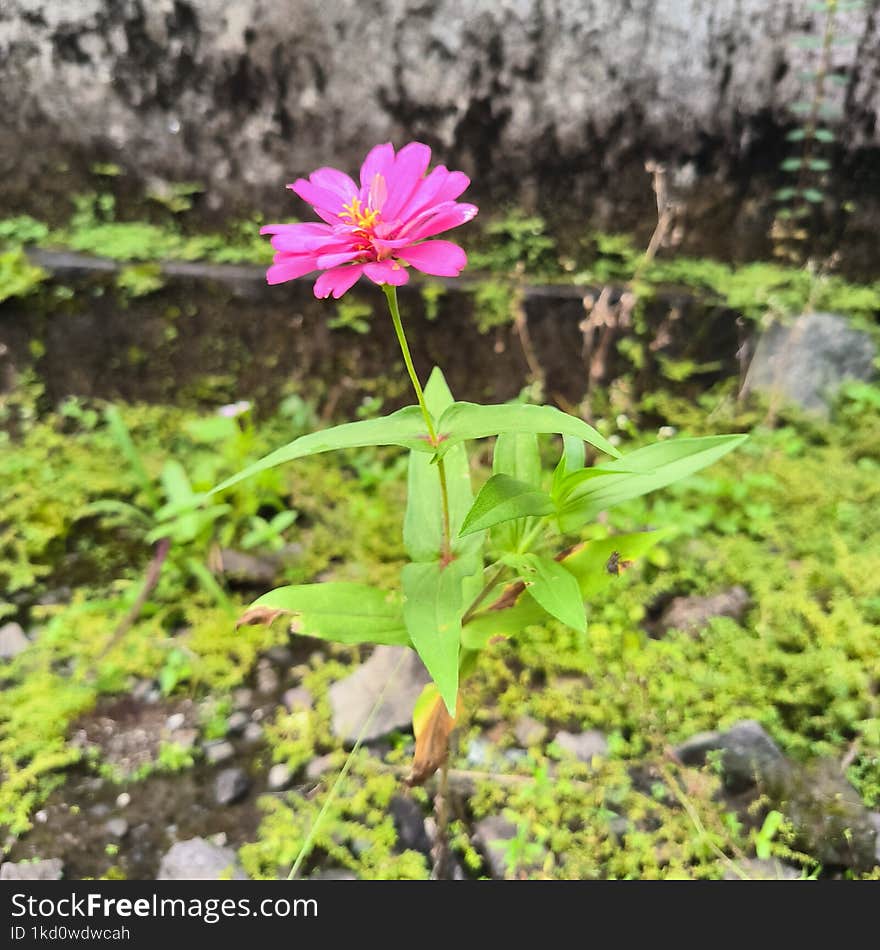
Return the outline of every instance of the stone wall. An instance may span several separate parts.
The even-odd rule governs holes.
[[[766,146],[768,132],[794,120],[788,108],[805,93],[797,72],[814,52],[797,49],[793,38],[820,16],[803,0],[196,0],[1,0],[0,22],[0,199],[51,186],[52,161],[103,158],[147,175],[204,181],[216,202],[242,197],[253,206],[297,174],[324,163],[353,169],[369,144],[418,138],[487,184],[513,190],[521,200],[543,190],[552,197],[587,182],[591,194],[626,195],[625,181],[650,154],[675,161],[686,183],[692,164],[700,171],[716,165],[719,154],[735,162],[755,153],[777,162]],[[840,33],[853,38],[834,53],[848,79],[839,94],[844,109],[847,151],[880,145],[880,21],[876,0],[868,0],[861,9],[840,15]]]

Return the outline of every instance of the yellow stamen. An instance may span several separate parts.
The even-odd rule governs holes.
[[[360,230],[366,231],[374,227],[378,219],[379,211],[364,206],[359,198],[355,197],[347,204],[343,206],[343,211],[338,216]]]

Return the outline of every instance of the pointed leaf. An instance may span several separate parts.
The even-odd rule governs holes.
[[[507,432],[556,433],[579,438],[613,457],[619,457],[620,453],[596,430],[581,419],[563,412],[555,407],[519,404],[481,405],[457,401],[444,412],[438,423],[438,433],[442,441],[438,452],[445,453],[451,446],[470,439],[476,439]]]
[[[318,584],[285,586],[269,592],[256,600],[241,618],[241,623],[253,622],[248,617],[260,617],[260,611],[278,611],[297,615],[297,632],[314,637],[344,643],[368,643],[410,646],[399,596],[367,585],[345,582],[327,582]]]
[[[555,512],[555,506],[550,496],[528,484],[503,474],[498,474],[493,476],[484,484],[462,524],[461,534],[466,535],[501,523],[528,516],[541,516]]]
[[[634,561],[642,556],[662,538],[662,531],[627,534],[584,543],[567,552],[561,561],[577,580],[581,597],[590,603],[607,587],[619,581],[618,572],[609,569],[609,562],[616,553],[618,562]],[[462,649],[481,650],[494,641],[515,637],[529,626],[546,622],[549,615],[534,599],[523,591],[511,606],[500,609],[490,608],[475,615],[462,629]]]
[[[586,617],[584,603],[576,577],[559,562],[554,559],[532,553],[505,558],[505,562],[514,568],[525,585],[528,592],[547,613],[569,626],[581,632],[586,632]]]
[[[305,435],[278,449],[213,488],[209,494],[222,491],[258,473],[292,460],[329,451],[347,448],[384,445],[394,445],[432,454],[434,450],[429,443],[424,421],[418,407],[410,406],[383,417],[345,424]]]
[[[541,464],[537,436],[533,433],[505,432],[498,436],[495,445],[493,457],[493,473],[506,475],[539,489],[541,484]],[[524,517],[496,525],[492,535],[493,543],[502,550],[515,551],[531,523],[529,518]]]
[[[458,561],[454,561],[444,567],[439,563],[413,563],[405,565],[402,571],[402,584],[404,595],[403,615],[411,641],[437,686],[450,715],[454,715],[458,686],[459,656],[462,604],[462,581],[465,571],[471,571],[474,566]]]
[[[621,474],[606,474],[586,482],[574,491],[559,513],[559,527],[564,532],[577,529],[601,511],[627,500],[638,497],[666,486],[712,464],[742,443],[747,435],[724,435],[668,440],[636,450],[618,461],[606,463],[602,467]]]

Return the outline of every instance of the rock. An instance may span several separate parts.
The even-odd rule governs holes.
[[[117,796],[116,803],[117,807],[122,808],[127,807],[131,802],[131,797],[130,793],[126,792],[122,792]]]
[[[357,876],[352,871],[342,868],[329,868],[310,875],[307,880],[313,881],[334,880],[344,880],[349,881],[358,880]]]
[[[721,616],[741,621],[751,602],[749,594],[740,586],[734,586],[728,590],[711,596],[676,597],[667,606],[656,626],[660,633],[673,629],[695,634],[705,627],[712,618]]]
[[[215,784],[215,799],[219,805],[224,806],[234,804],[242,800],[249,792],[251,785],[250,779],[242,769],[232,768],[221,771],[218,775]]]
[[[748,880],[800,880],[802,875],[799,870],[776,859],[764,859],[746,859],[736,862],[739,867],[747,876]],[[745,880],[733,870],[729,868],[724,875],[724,880]]]
[[[192,749],[196,744],[199,737],[199,732],[195,729],[179,729],[170,735],[170,741],[181,748],[188,749]]]
[[[514,727],[514,735],[519,745],[526,749],[543,743],[547,737],[549,731],[547,726],[530,716],[526,715],[519,718]]]
[[[221,549],[220,556],[223,574],[232,580],[240,583],[261,587],[272,586],[274,582],[279,569],[279,559],[271,556],[259,556],[231,549]]]
[[[389,810],[392,816],[397,833],[399,843],[402,848],[417,851],[430,856],[432,845],[426,829],[425,816],[420,806],[412,798],[401,795],[394,795],[389,804]]]
[[[232,848],[219,847],[201,838],[195,838],[175,843],[162,858],[158,874],[156,880],[218,880],[230,877],[234,880],[245,880],[246,876],[238,864],[236,853]]]
[[[877,864],[878,830],[872,815],[864,805],[858,794],[841,772],[838,763],[832,760],[818,760],[801,767],[793,768],[787,776],[784,789],[778,796],[779,807],[790,820],[796,831],[796,846],[813,857],[825,867],[841,867],[859,871],[868,871]]]
[[[466,754],[466,760],[468,765],[472,768],[487,768],[493,757],[493,753],[495,748],[491,742],[485,738],[478,736],[469,741]]]
[[[490,816],[477,822],[474,827],[474,838],[477,846],[484,856],[492,876],[497,879],[504,879],[508,873],[508,867],[506,859],[507,849],[507,843],[516,837],[517,829],[515,825],[502,816]]]
[[[869,816],[871,822],[875,829],[876,834],[875,843],[875,863],[880,867],[880,812],[871,812]]]
[[[607,755],[608,749],[606,737],[600,730],[588,730],[577,735],[563,730],[555,735],[554,742],[564,750],[572,754],[580,761],[588,764],[592,762],[594,757],[603,757]]]
[[[249,744],[253,744],[262,740],[263,736],[263,728],[257,722],[249,722],[244,731],[242,737],[243,741]]]
[[[675,748],[675,754],[684,765],[699,766],[705,764],[708,754],[716,751],[721,753],[721,772],[726,790],[735,793],[741,792],[757,784],[775,789],[786,776],[790,767],[780,749],[759,723],[753,720],[742,720],[725,732],[709,732],[697,734]]]
[[[280,763],[273,766],[269,771],[267,778],[267,786],[270,791],[280,791],[288,787],[292,778],[292,774],[289,768],[286,764]]]
[[[186,716],[182,713],[178,712],[169,716],[166,721],[165,728],[172,732],[183,728],[186,723]]]
[[[129,829],[129,824],[123,817],[113,818],[106,822],[105,827],[106,832],[112,837],[121,839],[125,837]]]
[[[805,409],[827,415],[831,401],[843,382],[848,379],[868,380],[873,377],[876,349],[868,334],[853,328],[844,316],[827,313],[809,313],[801,316],[791,324],[774,323],[760,338],[745,380],[744,390],[775,393]]]
[[[261,659],[257,666],[257,692],[263,695],[271,695],[277,692],[280,687],[280,680],[278,674],[269,661],[265,659]]]
[[[254,696],[253,691],[247,688],[239,688],[234,691],[233,696],[233,705],[236,710],[245,710],[250,708],[254,702]]]
[[[329,695],[332,712],[332,732],[338,737],[350,743],[355,741],[379,696],[392,676],[393,680],[389,685],[384,699],[364,737],[367,742],[381,737],[396,729],[410,727],[413,707],[424,686],[431,680],[416,652],[404,647],[377,646],[367,661],[352,674],[330,686]]]
[[[248,714],[242,710],[233,712],[228,718],[227,723],[227,732],[233,735],[241,735],[244,731],[250,721]]]
[[[60,880],[63,875],[63,863],[60,859],[55,858],[35,861],[5,862],[0,865],[0,880],[15,881],[51,881]]]
[[[313,699],[311,692],[306,688],[301,686],[289,689],[283,694],[282,699],[283,704],[290,713],[295,709],[312,709]]]
[[[265,656],[274,664],[285,669],[289,668],[292,664],[294,660],[294,654],[290,647],[283,645],[278,645],[272,647],[266,651]]]
[[[234,748],[230,742],[222,740],[207,743],[204,747],[205,757],[208,763],[214,765],[227,761],[234,757],[235,752]]]
[[[24,632],[23,628],[18,623],[10,622],[0,627],[0,660],[8,660],[13,658],[26,649],[31,644]]]
[[[334,763],[334,758],[333,754],[327,754],[311,760],[306,767],[305,776],[309,781],[314,781],[332,768]]]

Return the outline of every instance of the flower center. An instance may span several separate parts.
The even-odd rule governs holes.
[[[364,236],[376,225],[380,212],[364,205],[359,198],[355,197],[347,204],[343,206],[343,211],[338,215],[341,219],[354,226],[360,231],[366,232]]]

